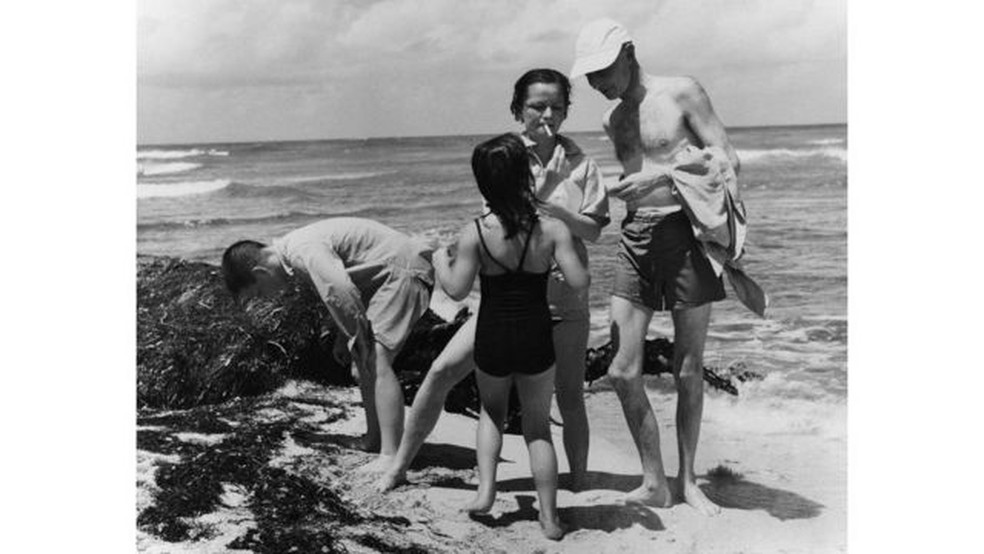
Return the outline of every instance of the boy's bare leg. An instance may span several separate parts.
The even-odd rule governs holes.
[[[392,367],[392,361],[397,353],[379,343],[375,343],[375,399],[376,417],[378,418],[380,435],[380,454],[378,459],[371,468],[381,470],[389,465],[397,450],[403,429],[404,415],[404,399],[401,387]]]
[[[673,365],[678,395],[676,415],[677,437],[680,465],[677,485],[681,499],[703,514],[711,516],[720,512],[720,507],[711,502],[697,486],[694,468],[695,454],[700,432],[703,402],[703,354],[710,317],[712,304],[708,303],[694,308],[678,309],[673,311],[674,335],[674,356]]]
[[[376,484],[377,490],[384,492],[394,488],[406,480],[406,472],[427,437],[433,430],[443,410],[444,403],[451,388],[465,378],[475,367],[473,359],[475,327],[477,318],[473,316],[462,325],[432,364],[415,398],[406,422],[404,432],[395,456]]]
[[[358,447],[367,452],[379,452],[381,439],[380,428],[376,406],[376,400],[375,389],[376,377],[374,364],[367,365],[354,362],[352,375],[357,380],[365,415],[367,429],[360,441]]]
[[[662,462],[658,424],[644,388],[642,373],[645,337],[653,310],[623,298],[613,296],[611,301],[612,339],[617,351],[607,372],[619,398],[629,428],[639,453],[643,471],[643,484],[626,495],[625,501],[659,507],[669,507],[673,502]]]
[[[556,324],[553,329],[553,339],[556,356],[556,399],[563,423],[563,444],[569,465],[572,491],[579,491],[587,487],[587,465],[589,446],[589,426],[585,408],[584,395],[585,355],[590,328],[589,318],[579,320],[564,320]]]

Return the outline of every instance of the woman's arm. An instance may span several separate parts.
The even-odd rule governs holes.
[[[573,185],[580,189],[582,194],[582,202],[577,211],[572,211],[557,204],[547,204],[540,209],[541,213],[561,220],[566,224],[574,236],[586,241],[595,242],[600,236],[602,228],[610,222],[607,192],[604,186],[602,173],[597,163],[592,159],[582,154],[576,159],[577,165],[566,173]],[[550,196],[540,194],[542,199]]]
[[[433,257],[433,263],[437,280],[449,297],[455,300],[462,300],[467,296],[471,289],[480,264],[477,232],[473,223],[464,227],[459,233],[456,256],[452,265],[447,248],[441,248],[435,251]]]
[[[563,221],[568,227],[570,231],[573,235],[590,242],[596,241],[600,235],[602,230],[603,224],[591,216],[579,213],[572,212],[564,207],[557,204],[548,203],[542,204],[539,208],[539,212],[544,215]]]

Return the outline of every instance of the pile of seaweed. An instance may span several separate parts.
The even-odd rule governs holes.
[[[138,260],[137,313],[137,407],[185,408],[273,391],[288,379],[297,378],[328,384],[353,385],[348,359],[340,363],[332,357],[332,345],[337,334],[326,308],[310,288],[298,284],[274,301],[256,300],[239,304],[225,288],[219,266],[168,257],[139,256]],[[429,310],[417,323],[394,363],[407,403],[411,403],[434,359],[470,314],[463,308],[450,323]],[[472,374],[451,390],[444,407],[446,411],[477,414],[479,405],[476,383]],[[671,374],[672,341],[653,338],[646,343],[644,374]],[[725,369],[705,368],[705,380],[713,387],[735,395],[739,392],[733,382],[761,377],[738,364]],[[611,342],[588,350],[586,380],[591,382],[605,375],[615,349]],[[518,409],[511,415],[509,429],[518,428]]]
[[[324,326],[330,319],[325,308],[302,286],[286,292],[283,302],[252,301],[246,304],[239,304],[225,288],[219,267],[175,258],[140,256],[138,260],[137,293],[137,407],[184,408],[224,401],[231,398],[261,394],[275,389],[291,376],[344,383],[348,373],[329,354],[334,331]]]
[[[723,368],[703,366],[703,380],[713,388],[737,396],[738,390],[733,380],[744,382],[763,379],[762,375],[748,369],[744,363],[739,361]],[[664,338],[646,339],[644,351],[643,373],[651,375],[672,374],[673,342]],[[585,378],[587,382],[592,382],[606,375],[616,349],[615,344],[611,340],[600,347],[587,349]]]
[[[242,492],[253,525],[242,526],[239,535],[226,544],[226,548],[264,553],[293,552],[348,552],[343,541],[359,543],[386,552],[427,552],[406,538],[407,519],[366,513],[344,497],[340,480],[278,466],[273,460],[287,439],[314,450],[319,464],[337,465],[343,447],[317,439],[325,418],[315,423],[305,419],[312,414],[295,400],[266,395],[176,411],[142,410],[138,418],[137,446],[140,450],[171,456],[170,460],[156,464],[154,501],[138,514],[137,523],[139,529],[169,542],[200,541],[221,537],[223,531],[203,517],[223,508],[223,492],[231,487]],[[318,408],[329,415],[327,422],[346,416],[344,407],[323,405]],[[214,438],[203,442],[187,441],[188,433]],[[277,417],[257,417],[258,413],[277,413]]]
[[[137,271],[137,407],[180,409],[273,391],[288,379],[306,379],[325,384],[354,385],[349,360],[337,361],[331,354],[337,332],[327,310],[310,288],[297,284],[275,300],[256,299],[241,304],[226,289],[218,266],[168,257],[139,256]],[[469,315],[465,308],[450,323],[429,311],[417,322],[395,363],[410,403],[433,360]],[[448,409],[462,413],[476,408],[468,401],[474,394],[472,385],[466,381],[449,394]]]

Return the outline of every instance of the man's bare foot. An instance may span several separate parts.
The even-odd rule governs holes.
[[[565,535],[567,530],[560,522],[559,518],[555,518],[551,520],[541,518],[539,520],[543,534],[548,539],[558,541]]]
[[[721,508],[706,497],[702,490],[694,482],[687,482],[680,478],[680,496],[683,501],[705,516],[712,516],[721,513]]]
[[[389,455],[385,456],[380,454],[376,459],[364,465],[359,467],[354,470],[358,473],[367,474],[373,474],[385,472],[391,467],[395,456]]]
[[[375,485],[376,492],[384,493],[392,490],[402,484],[407,482],[406,476],[405,472],[400,472],[391,470],[387,470],[377,481]]]
[[[491,509],[495,500],[495,492],[491,494],[484,494],[479,493],[474,500],[462,508],[462,511],[471,514],[487,514]]]
[[[632,504],[643,505],[662,508],[670,507],[673,501],[672,494],[667,484],[652,486],[644,484],[626,494],[623,501],[627,504]]]

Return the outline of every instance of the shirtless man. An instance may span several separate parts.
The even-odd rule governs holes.
[[[634,46],[626,30],[614,20],[602,19],[585,25],[578,38],[571,78],[586,74],[590,86],[610,100],[621,99],[604,117],[603,124],[625,172],[608,193],[625,202],[628,214],[623,222],[611,303],[611,335],[617,350],[608,372],[623,408],[624,415],[640,455],[643,471],[643,485],[627,494],[625,501],[667,508],[677,497],[707,516],[721,511],[697,486],[694,464],[703,404],[702,359],[712,302],[725,297],[723,285],[697,244],[687,218],[671,190],[673,157],[689,145],[699,147],[718,146],[725,150],[736,172],[740,163],[702,87],[691,77],[655,77],[644,73],[634,55]],[[676,415],[679,473],[672,492],[663,468],[658,425],[642,381],[644,342],[654,310],[671,310],[675,341],[673,366],[678,398]]]

